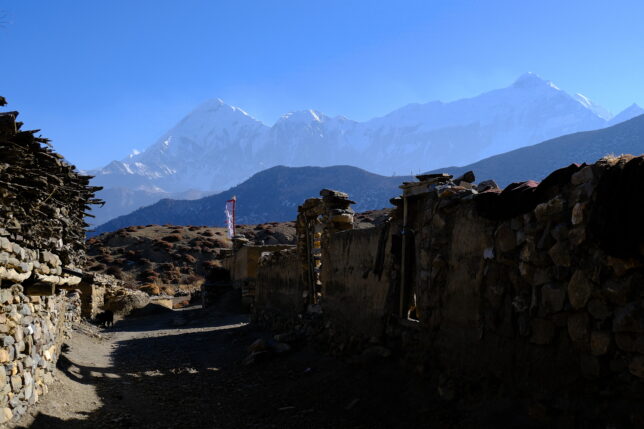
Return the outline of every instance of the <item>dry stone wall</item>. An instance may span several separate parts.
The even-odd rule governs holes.
[[[397,206],[392,217],[384,226],[364,230],[332,232],[322,241],[319,306],[324,318],[322,337],[358,344],[384,344],[415,366],[474,380],[486,376],[505,386],[533,392],[563,391],[585,380],[628,394],[641,391],[644,377],[644,231],[644,158],[638,156],[607,157],[592,165],[574,165],[555,171],[541,182],[515,183],[501,190],[491,181],[474,184],[473,173],[456,179],[446,175],[418,176],[419,181],[402,184],[402,196],[391,201]],[[261,315],[267,304],[285,314],[307,314],[298,303],[307,287],[306,262],[299,253],[300,287],[283,285],[284,279],[274,273],[299,265],[290,260],[266,258],[258,274],[258,297],[256,313]],[[280,300],[270,300],[279,288]]]
[[[81,320],[81,294],[76,288],[81,280],[81,269],[84,259],[85,212],[89,204],[97,203],[92,194],[98,189],[89,186],[89,177],[81,175],[58,154],[49,147],[46,139],[35,136],[35,131],[21,131],[21,123],[16,122],[17,112],[0,113],[0,364],[0,425],[19,417],[47,391],[64,338],[70,334],[72,326]],[[0,105],[4,105],[4,99],[0,98]]]

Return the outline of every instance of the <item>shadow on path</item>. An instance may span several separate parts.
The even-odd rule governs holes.
[[[537,427],[522,419],[508,419],[515,404],[507,404],[497,411],[489,410],[489,426],[481,418],[472,426],[467,424],[468,418],[452,405],[438,398],[434,387],[427,381],[403,372],[391,361],[378,361],[354,365],[317,353],[306,347],[297,348],[288,354],[276,355],[255,365],[245,366],[240,363],[247,354],[246,347],[258,337],[268,338],[268,334],[243,323],[248,316],[213,314],[197,309],[189,309],[184,311],[123,320],[113,329],[114,349],[111,356],[112,364],[107,368],[78,365],[74,360],[74,349],[60,358],[58,367],[69,378],[95,387],[102,404],[96,411],[85,413],[86,419],[63,420],[42,414],[36,416],[31,428],[263,428],[405,428],[498,427],[501,419],[505,427]]]

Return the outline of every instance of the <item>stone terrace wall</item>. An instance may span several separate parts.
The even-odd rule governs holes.
[[[80,320],[80,292],[73,290],[81,281],[80,269],[84,261],[85,212],[89,204],[99,202],[93,198],[94,188],[88,186],[90,177],[79,175],[75,169],[49,148],[47,140],[34,136],[35,131],[20,131],[21,123],[16,122],[17,112],[0,113],[0,351],[0,424],[16,419],[47,390],[65,335],[69,335],[72,324]],[[4,99],[0,98],[0,105],[4,105]]]
[[[411,363],[467,378],[490,377],[509,387],[532,391],[550,392],[567,388],[581,380],[593,379],[620,392],[641,392],[644,369],[644,215],[644,157],[606,158],[591,166],[575,165],[556,171],[540,183],[531,182],[512,184],[502,191],[490,182],[473,185],[474,177],[454,179],[445,175],[419,176],[420,181],[402,185],[403,193],[386,233],[384,227],[330,234],[322,250],[322,310],[328,326],[366,339],[383,332],[376,340],[397,351]],[[292,286],[285,288],[279,275],[265,275],[296,266],[278,259],[266,259],[259,274],[257,312],[261,312],[267,303],[287,314],[298,313],[304,306],[293,306],[299,289]],[[279,287],[287,296],[272,302],[270,298]]]

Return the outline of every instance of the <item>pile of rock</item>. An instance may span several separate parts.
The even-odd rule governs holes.
[[[341,231],[353,228],[354,216],[355,212],[350,206],[356,203],[348,199],[348,194],[338,191],[328,189],[324,189],[320,191],[324,208],[322,221],[331,232]]]
[[[296,222],[297,252],[302,265],[302,280],[307,286],[304,292],[305,297],[312,305],[317,305],[319,299],[322,295],[322,282],[320,278],[322,253],[329,234],[354,229],[354,212],[351,205],[356,203],[349,199],[347,193],[328,189],[324,189],[320,191],[321,198],[309,198],[298,209],[298,214]]]
[[[65,266],[82,266],[86,224],[84,219],[91,204],[102,203],[94,197],[94,193],[102,188],[89,186],[90,176],[81,175],[58,154],[48,147],[48,140],[34,135],[37,131],[20,131],[22,123],[16,122],[17,112],[0,113],[0,152],[2,156],[0,163],[0,233],[5,236],[10,236],[14,242],[26,248],[51,251],[57,255]]]

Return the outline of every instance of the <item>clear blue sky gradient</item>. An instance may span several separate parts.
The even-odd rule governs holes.
[[[20,110],[27,127],[38,127],[70,161],[82,168],[93,168],[124,157],[134,148],[144,149],[199,103],[214,96],[242,108],[269,125],[285,112],[313,107],[327,114],[363,120],[382,115],[411,102],[450,101],[508,85],[525,71],[533,71],[568,91],[582,93],[615,113],[635,102],[644,106],[644,1],[518,1],[344,0],[308,1],[266,0],[247,1],[187,0],[0,0],[0,11],[5,11],[5,23],[0,30],[0,94],[8,98],[10,109]]]

